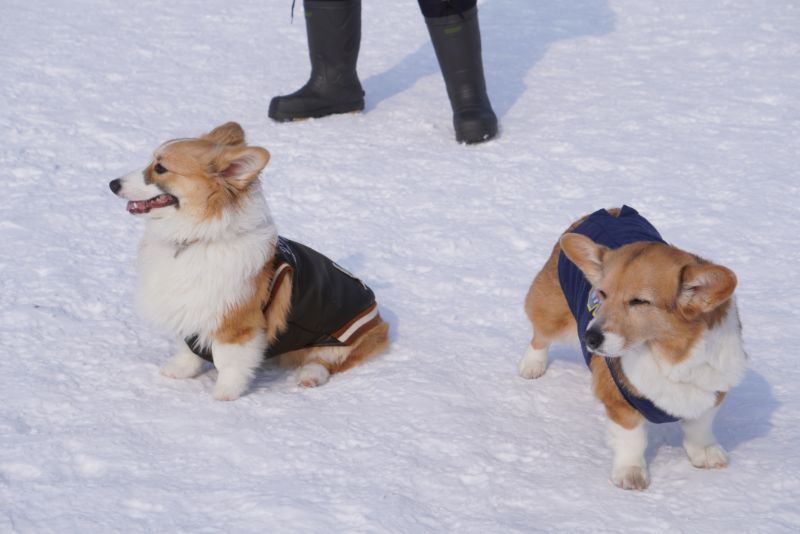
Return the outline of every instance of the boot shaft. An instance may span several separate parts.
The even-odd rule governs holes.
[[[482,61],[482,53],[477,8],[473,8],[461,14],[425,19],[436,55],[454,111],[457,107],[472,106],[489,106]]]
[[[305,0],[304,6],[309,55],[312,70],[310,78],[320,77],[331,82],[338,82],[347,85],[357,83],[356,66],[360,48],[361,32],[361,0],[326,1],[314,0]]]
[[[356,66],[359,52],[361,32],[361,0],[330,1],[306,0],[304,6],[311,72],[308,81],[298,90],[290,94],[274,97],[270,102],[269,117],[280,122],[309,118],[322,117],[337,113],[345,113],[364,110],[364,92],[357,75]]]
[[[495,137],[498,131],[497,120],[487,94],[482,59],[481,40],[476,7],[459,14],[425,19],[445,84],[453,113],[453,121],[457,142],[478,143]]]

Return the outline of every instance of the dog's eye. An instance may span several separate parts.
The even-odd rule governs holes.
[[[605,299],[607,298],[607,294],[603,291],[602,290],[598,290],[597,292],[599,296],[603,299]]]
[[[634,298],[629,301],[629,305],[632,306],[648,305],[651,304],[649,301],[642,299],[636,298]]]
[[[167,172],[167,170],[164,166],[159,163],[157,163],[154,168],[154,171],[158,174],[162,174]]]

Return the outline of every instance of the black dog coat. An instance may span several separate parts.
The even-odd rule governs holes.
[[[325,256],[301,244],[279,236],[275,252],[274,263],[275,267],[270,294],[277,290],[287,271],[292,273],[291,305],[286,329],[277,334],[277,338],[265,349],[264,358],[270,358],[299,349],[328,346],[350,346],[365,332],[379,320],[377,306],[373,291],[357,278]],[[198,345],[196,335],[185,339],[193,353],[209,361],[213,361],[212,351]]]

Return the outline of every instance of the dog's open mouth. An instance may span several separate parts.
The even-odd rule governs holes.
[[[153,209],[165,207],[178,204],[178,199],[172,195],[165,193],[147,200],[128,201],[127,208],[128,212],[132,214],[142,214],[147,213]]]

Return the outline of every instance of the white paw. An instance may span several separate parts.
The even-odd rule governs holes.
[[[728,466],[728,459],[726,451],[718,444],[714,444],[703,448],[699,447],[685,446],[686,451],[693,466],[705,469],[719,469]]]
[[[305,387],[315,387],[323,385],[327,382],[330,376],[330,372],[322,365],[318,363],[310,363],[303,366],[298,373],[298,385]]]
[[[647,469],[640,466],[622,466],[613,470],[612,475],[612,482],[617,486],[623,489],[630,490],[643,490],[647,488],[649,484]]]
[[[534,349],[529,345],[525,353],[518,363],[518,372],[521,377],[528,379],[534,379],[540,377],[545,373],[547,364],[547,349]]]
[[[166,377],[176,379],[181,379],[192,378],[198,375],[202,370],[204,361],[193,353],[179,352],[164,364],[160,370],[160,374]]]
[[[247,389],[251,380],[251,373],[243,372],[241,370],[229,369],[224,369],[219,371],[217,380],[214,387],[213,395],[216,400],[227,401],[232,401],[238,399]]]

